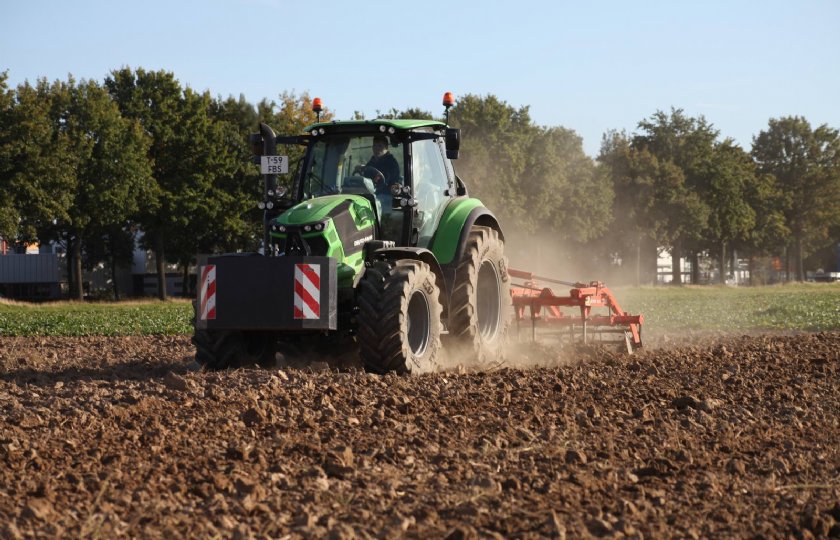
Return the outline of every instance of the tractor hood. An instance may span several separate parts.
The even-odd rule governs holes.
[[[328,256],[338,259],[340,280],[344,263],[361,264],[361,258],[354,262],[349,259],[362,252],[365,244],[375,238],[376,231],[375,215],[369,200],[362,196],[344,194],[319,197],[303,201],[286,211],[271,222],[270,231],[277,253],[284,255]]]
[[[369,201],[362,196],[350,195],[331,195],[305,200],[289,209],[275,219],[272,223],[292,226],[319,223],[329,218],[333,218],[348,210],[358,228],[373,226],[374,215]]]

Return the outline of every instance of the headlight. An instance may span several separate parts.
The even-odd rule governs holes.
[[[258,202],[257,207],[258,205],[258,209],[263,210],[267,207],[266,206],[265,202],[264,202],[260,201],[262,202]]]
[[[312,230],[312,226],[310,225],[305,225],[304,224],[303,229],[306,232],[310,232]]]
[[[402,186],[398,184],[392,184],[390,188],[390,191],[393,197],[397,197],[401,194],[402,188]]]
[[[272,209],[274,205],[275,204],[271,201],[268,201],[265,206],[266,206],[267,209]]]
[[[279,225],[277,228],[278,231],[281,232],[286,232],[286,227],[283,225]]]
[[[318,223],[314,225],[314,230],[318,231],[322,231],[324,228],[324,223]]]
[[[276,189],[275,193],[276,197],[281,198],[286,194],[287,190],[285,187],[281,186]]]

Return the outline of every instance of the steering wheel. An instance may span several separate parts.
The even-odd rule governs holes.
[[[383,173],[378,169],[372,166],[368,165],[360,166],[356,168],[362,175],[375,181],[376,181],[377,177],[381,177],[383,181],[385,178]]]

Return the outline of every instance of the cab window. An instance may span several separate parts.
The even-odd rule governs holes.
[[[418,246],[423,247],[428,246],[437,224],[449,198],[446,194],[449,187],[449,181],[440,146],[435,140],[427,139],[413,142],[411,147],[412,159],[413,193],[418,204],[415,210],[414,228],[418,231]]]

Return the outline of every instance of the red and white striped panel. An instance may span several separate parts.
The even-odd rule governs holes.
[[[294,275],[294,319],[320,319],[320,265],[314,264],[296,264]]]
[[[216,269],[214,264],[201,267],[201,285],[199,299],[199,316],[201,320],[216,319]]]

